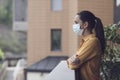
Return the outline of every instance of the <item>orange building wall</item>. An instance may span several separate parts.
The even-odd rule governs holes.
[[[79,2],[78,3],[78,7],[79,11],[86,10],[90,10],[92,12],[101,19],[104,25],[107,25],[113,23],[113,17],[114,13],[113,15],[114,11],[114,0],[92,0],[88,1],[84,0],[78,0]]]
[[[68,15],[69,11],[68,7],[69,5],[67,0],[63,0],[63,10],[61,11],[51,11],[50,6],[50,0],[29,0],[28,3],[28,21],[29,25],[27,26],[29,26],[28,31],[28,61],[30,64],[39,60],[47,56],[48,55],[68,55],[68,26],[69,24],[68,20],[69,16]],[[50,35],[50,30],[52,29],[62,29],[62,51],[51,51],[50,48],[51,45],[50,40],[51,40]]]

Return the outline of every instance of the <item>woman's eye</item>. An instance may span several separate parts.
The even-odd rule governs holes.
[[[78,24],[77,20],[76,22],[75,20],[75,24]]]

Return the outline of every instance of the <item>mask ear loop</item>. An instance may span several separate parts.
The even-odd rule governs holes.
[[[96,18],[97,19],[95,16],[95,25],[92,31],[94,35],[95,34],[96,35],[95,29],[97,26],[96,27],[97,22]]]
[[[98,27],[96,26],[97,22],[97,18],[95,18],[95,27],[94,28]]]

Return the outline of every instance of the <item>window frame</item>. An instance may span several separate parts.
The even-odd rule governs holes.
[[[62,29],[51,29],[50,33],[51,39],[50,44],[51,42],[50,49],[52,51],[62,51]],[[60,31],[60,42],[59,49],[57,49],[55,50],[53,46],[53,43],[52,39],[53,41],[54,31]]]
[[[59,1],[58,2],[58,4],[56,0],[51,0],[51,11],[62,11],[63,9],[63,0]],[[54,4],[57,3],[57,5],[56,7],[56,4]],[[53,2],[55,1],[56,1],[56,2]],[[59,7],[58,8],[58,6],[59,6]]]

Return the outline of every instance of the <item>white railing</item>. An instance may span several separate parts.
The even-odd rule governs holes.
[[[8,66],[8,62],[6,60],[2,65],[1,69],[0,70],[0,80],[4,80],[6,76],[6,69]]]
[[[46,78],[45,80],[75,80],[75,75],[74,70],[69,69],[67,65],[67,62],[65,61],[61,61],[52,71],[51,73],[50,71],[50,73]]]
[[[13,80],[23,80],[24,76],[23,75],[23,70],[25,67],[27,63],[25,59],[20,59],[17,64],[13,72]]]

